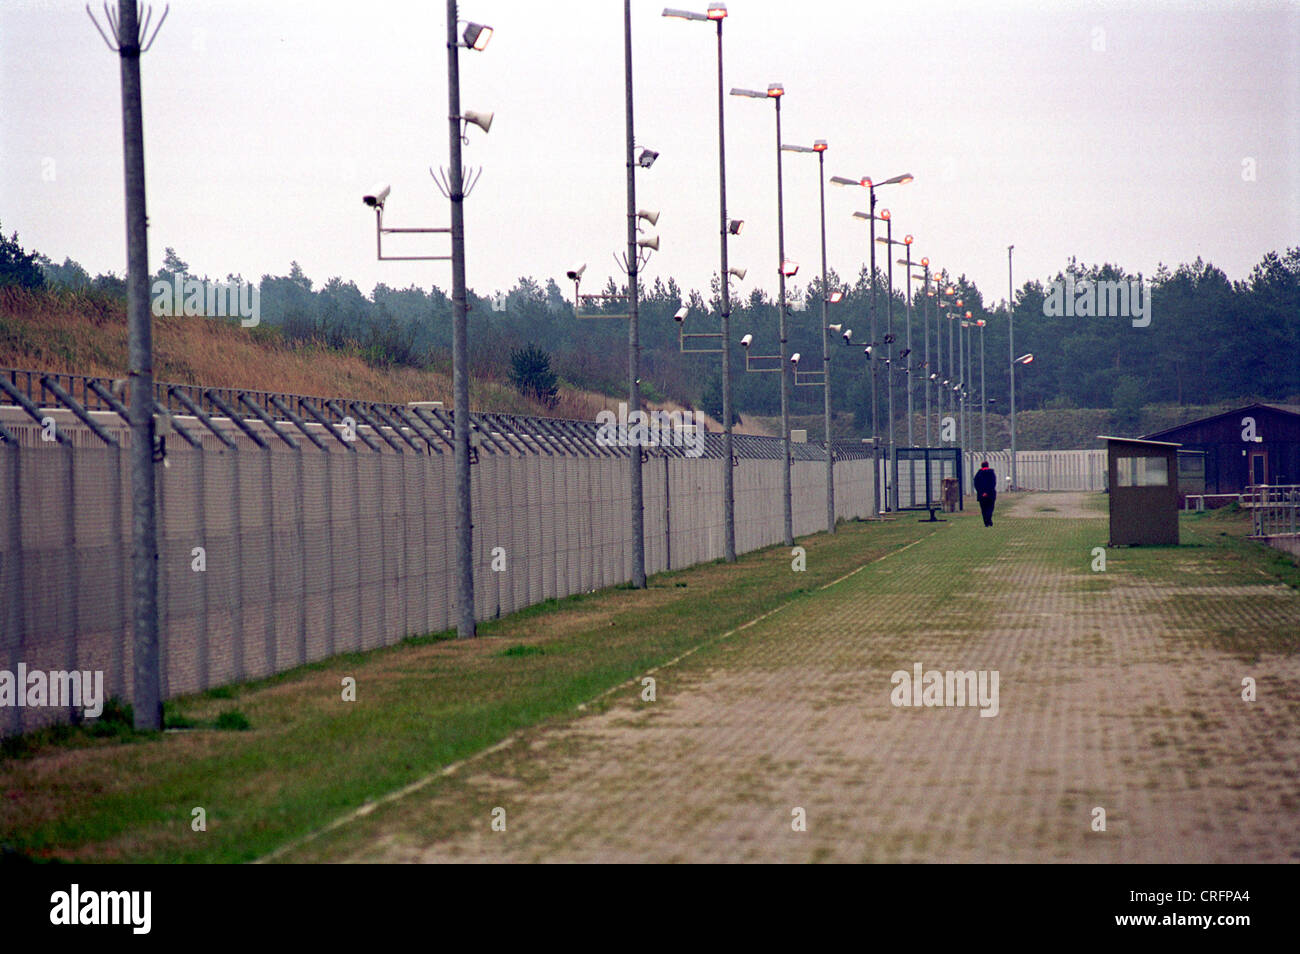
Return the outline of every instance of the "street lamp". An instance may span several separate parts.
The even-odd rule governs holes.
[[[877,345],[877,284],[875,258],[875,222],[879,217],[875,214],[876,200],[875,188],[887,185],[910,183],[914,177],[910,174],[901,174],[877,183],[869,177],[854,179],[833,175],[830,180],[833,185],[865,187],[869,193],[869,204],[867,212],[853,212],[854,217],[868,220],[870,224],[870,238],[869,247],[872,291],[870,313],[871,348]],[[874,506],[877,514],[883,513],[881,505],[877,398],[877,362],[871,364],[872,447],[874,472],[873,481]]]
[[[923,257],[920,261],[923,271],[922,275],[911,274],[911,280],[923,280],[922,309],[924,348],[922,368],[924,372],[930,372],[930,347],[927,300],[931,297],[930,284],[930,263],[928,257]],[[932,372],[922,376],[925,401],[925,442],[928,448],[931,444],[931,416],[930,383],[936,378]]]
[[[887,235],[883,238],[876,238],[876,242],[887,247],[887,329],[884,341],[886,345],[886,363],[887,369],[886,380],[888,404],[888,429],[890,465],[893,509],[898,509],[899,490],[898,485],[898,468],[893,398],[894,389],[893,370],[893,354],[892,345],[895,339],[892,329],[892,268],[893,260],[888,250],[889,246],[906,244],[892,239],[892,220],[888,208],[881,212],[881,218],[886,221]]]
[[[911,278],[912,280],[911,245],[914,238],[909,234],[902,240],[906,248],[906,258],[897,260],[898,264],[905,266],[905,273],[908,277],[906,292],[907,322],[906,344],[908,356],[912,353],[912,314],[913,308]],[[908,370],[906,380],[907,416],[907,425],[908,447],[914,446],[913,421],[913,391],[912,380],[910,372],[911,362],[906,366]]]
[[[827,329],[830,294],[828,286],[825,216],[825,191],[824,158],[827,147],[826,140],[815,140],[813,147],[784,144],[781,148],[786,151],[804,153],[814,153],[818,156],[822,278],[822,319],[824,422],[825,434],[827,532],[835,533],[835,504],[833,454],[831,440],[831,422],[830,353]]]
[[[789,378],[785,370],[787,341],[787,307],[785,280],[797,271],[798,265],[786,260],[784,248],[783,193],[781,150],[781,100],[784,94],[783,84],[771,83],[765,92],[739,88],[730,89],[730,95],[759,99],[771,99],[775,106],[776,136],[778,228],[780,365],[781,379],[780,389],[783,453],[783,523],[785,547],[794,546],[791,485],[791,458],[789,416]]]

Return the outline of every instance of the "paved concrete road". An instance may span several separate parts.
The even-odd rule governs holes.
[[[349,841],[352,861],[580,861],[1279,862],[1300,860],[1300,656],[1271,650],[1300,632],[1300,593],[1205,560],[1203,550],[1165,551],[1177,575],[1160,583],[1124,570],[1146,554],[1111,550],[1106,574],[1091,572],[1092,547],[1106,542],[1106,522],[1077,495],[1033,494],[1014,501],[992,530],[967,512],[930,537],[658,673],[657,702],[641,702],[639,685],[615,692],[604,709],[527,733],[511,745],[460,768],[456,786],[416,795],[356,823],[365,838]],[[992,718],[971,708],[891,706],[891,672],[924,669],[999,671],[999,712]],[[440,839],[427,832],[470,802],[477,806],[468,829]],[[1258,681],[1258,702],[1240,698],[1245,675]],[[491,829],[493,807],[504,808],[505,832]],[[1105,831],[1094,831],[1095,808],[1105,811]]]

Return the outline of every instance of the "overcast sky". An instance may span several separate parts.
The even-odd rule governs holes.
[[[756,88],[783,82],[782,131],[787,144],[827,139],[826,174],[878,179],[910,171],[916,181],[877,192],[901,234],[913,233],[915,254],[975,279],[991,302],[1007,294],[1007,245],[1015,243],[1015,283],[1053,276],[1071,257],[1146,272],[1202,256],[1238,280],[1268,251],[1300,244],[1300,5],[1293,3],[877,3],[870,0],[731,0],[724,32],[726,85]],[[376,182],[391,183],[387,226],[447,225],[447,205],[427,172],[447,157],[445,4],[438,2],[180,2],[142,62],[151,269],[172,245],[197,274],[285,274],[294,259],[317,284],[339,274],[369,293],[376,283],[451,286],[448,264],[376,262],[373,215],[360,198]],[[586,261],[588,291],[616,272],[612,254],[625,244],[623,5],[615,0],[479,0],[461,3],[460,14],[497,30],[486,52],[461,52],[462,108],[496,112],[490,135],[471,128],[464,161],[485,170],[466,207],[468,283],[480,295],[511,288],[521,275],[562,280],[565,269]],[[2,0],[0,11],[0,217],[3,230],[60,262],[69,255],[93,273],[125,270],[119,67],[77,2]],[[661,158],[637,176],[638,205],[660,211],[661,248],[644,273],[705,291],[718,262],[716,53],[713,25],[662,18],[663,2],[633,0],[636,133]],[[738,292],[776,285],[776,139],[772,104],[729,96],[725,106],[729,213],[747,223],[730,247],[731,263],[750,269]],[[786,256],[801,263],[800,285],[819,268],[817,158],[785,154]],[[826,186],[829,264],[843,276],[855,276],[868,252],[863,189]],[[432,237],[427,251],[445,254],[446,237]],[[708,0],[671,0],[703,11]]]

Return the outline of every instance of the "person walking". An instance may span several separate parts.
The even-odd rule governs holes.
[[[992,519],[997,493],[997,480],[995,471],[990,467],[988,462],[984,461],[974,477],[973,482],[985,526],[990,528],[993,524]]]

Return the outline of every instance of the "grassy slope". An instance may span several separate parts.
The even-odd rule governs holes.
[[[369,364],[356,354],[307,343],[288,343],[272,327],[243,328],[234,322],[193,317],[158,317],[154,319],[155,378],[162,381],[399,403],[414,400],[439,400],[452,405],[451,376],[446,369],[384,368]],[[0,367],[111,377],[124,377],[127,364],[127,334],[124,304],[94,296],[36,293],[0,287]],[[610,401],[599,395],[562,387],[559,406],[551,410],[518,394],[505,379],[475,374],[470,384],[472,407],[497,412],[590,419]]]

